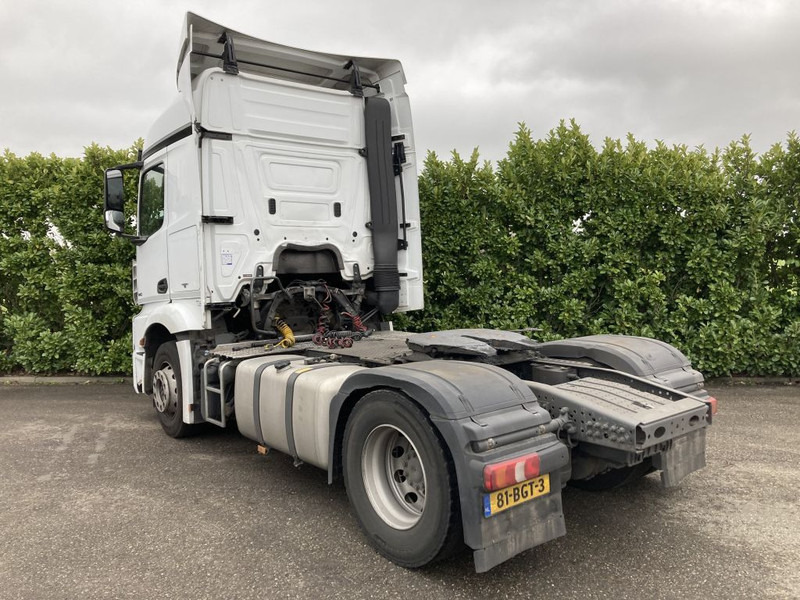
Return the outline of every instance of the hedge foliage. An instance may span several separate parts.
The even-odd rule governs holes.
[[[539,141],[523,125],[496,168],[479,160],[477,151],[467,160],[455,154],[446,162],[429,153],[420,181],[427,309],[415,314],[397,316],[395,324],[418,330],[469,327],[542,328],[536,336],[543,339],[612,332],[655,337],[677,345],[707,374],[800,375],[800,261],[797,254],[800,232],[800,141],[795,134],[758,157],[744,138],[717,152],[660,144],[650,149],[630,136],[626,141],[608,140],[598,151],[575,123],[563,123]],[[134,246],[102,230],[102,172],[106,167],[133,160],[136,145],[122,152],[91,145],[82,159],[4,154],[0,159],[0,371],[111,373],[130,372],[130,318],[135,311],[129,282]]]
[[[449,162],[429,153],[420,181],[426,296],[426,310],[400,322],[417,330],[480,326],[505,329],[542,328],[536,337],[545,339],[602,333],[620,333],[660,338],[683,350],[705,374],[800,375],[800,261],[798,257],[800,194],[800,142],[794,133],[759,157],[752,151],[746,137],[717,152],[658,143],[652,150],[629,135],[625,143],[610,139],[597,151],[575,123],[562,123],[543,140],[535,140],[523,125],[497,169],[479,161],[477,151],[467,160],[455,154]]]
[[[135,148],[119,151],[93,145],[86,148],[82,159],[32,154],[26,157],[18,157],[7,151],[0,158],[0,372],[23,370],[30,373],[74,371],[87,374],[126,373],[131,371],[131,318],[134,312],[130,269],[135,250],[129,242],[113,237],[104,231],[102,223],[103,172],[105,168],[135,160]]]

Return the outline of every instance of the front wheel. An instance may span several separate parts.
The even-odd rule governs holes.
[[[176,343],[172,340],[159,346],[155,354],[152,372],[153,403],[162,427],[167,435],[174,438],[179,438],[194,434],[196,426],[184,423],[182,415],[183,406],[182,393],[182,381],[179,356]]]
[[[427,416],[411,401],[399,393],[387,390],[377,390],[364,396],[355,407],[348,420],[344,435],[343,453],[344,477],[348,497],[356,517],[372,546],[398,565],[410,568],[420,567],[453,554],[462,542],[460,513],[455,474],[451,460]]]

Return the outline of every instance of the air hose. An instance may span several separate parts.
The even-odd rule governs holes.
[[[294,334],[292,330],[283,318],[276,316],[274,323],[275,329],[284,337],[276,344],[267,346],[268,349],[277,348],[288,348],[294,346],[296,342]]]

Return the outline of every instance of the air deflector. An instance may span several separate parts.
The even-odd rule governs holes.
[[[400,282],[398,268],[398,211],[392,155],[391,126],[391,109],[389,101],[382,97],[365,97],[365,120],[366,156],[367,166],[374,262],[373,283],[376,296],[376,304],[382,314],[392,313],[399,305]]]

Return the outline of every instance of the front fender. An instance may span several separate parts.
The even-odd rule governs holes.
[[[151,325],[158,324],[162,325],[173,335],[181,332],[202,330],[206,328],[204,307],[196,300],[180,301],[148,304],[143,306],[141,311],[134,318],[134,341],[139,340]]]
[[[141,311],[133,319],[133,387],[138,392],[147,391],[146,381],[149,376],[148,372],[149,368],[145,349],[140,342],[155,328],[163,328],[176,337],[181,333],[192,331],[199,331],[205,329],[205,312],[195,299],[190,301],[166,302],[155,304],[147,304],[143,306]],[[191,352],[188,357],[186,377],[191,379]],[[180,357],[183,365],[184,358]]]

